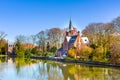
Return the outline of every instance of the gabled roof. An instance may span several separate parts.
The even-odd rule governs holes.
[[[67,42],[69,42],[71,38],[72,37],[66,36]]]
[[[69,44],[73,44],[75,41],[77,37],[77,35],[73,36],[72,35],[69,41]]]
[[[62,51],[63,49],[64,48],[59,48],[58,51]]]

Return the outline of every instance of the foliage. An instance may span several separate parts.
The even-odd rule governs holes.
[[[119,39],[120,31],[120,17],[118,17],[115,19],[110,23],[91,23],[87,26],[86,27],[82,32],[82,36],[85,36],[89,38],[90,43],[90,47],[84,46],[81,49],[81,51],[78,52],[76,49],[75,47],[71,48],[68,52],[68,56],[73,57],[71,58],[76,58],[77,54],[78,53],[80,52],[80,58],[83,59],[90,59],[94,61],[108,61],[108,60],[113,63],[120,63],[120,53],[119,49],[120,47],[120,37]],[[55,53],[58,47],[59,48],[61,43],[63,42],[65,34],[65,30],[64,30],[57,28],[53,28],[43,31],[41,31],[37,34],[29,36],[20,35],[16,37],[16,48],[15,48],[17,56],[22,57],[27,57],[31,55],[31,54],[36,55],[42,56],[46,56],[50,55],[55,54]],[[0,31],[0,53],[5,53],[5,49],[7,44],[7,42],[4,38],[6,37],[6,34],[4,32]],[[39,50],[35,48],[34,48],[31,50],[25,50],[22,46],[21,44],[24,43],[29,43],[31,42],[39,46]]]
[[[88,37],[90,42],[90,46],[94,49],[92,54],[91,54],[89,58],[90,58],[95,61],[108,61],[110,57],[110,48],[111,44],[116,43],[116,40],[114,36],[117,36],[116,35],[116,34],[114,35],[115,31],[116,32],[115,27],[113,23],[92,23],[88,25],[82,32],[83,36],[87,36]]]
[[[47,44],[46,50],[49,51],[50,51],[50,45],[48,41]]]
[[[33,36],[34,35],[28,36],[22,35],[18,35],[17,37],[16,35],[16,40],[19,40],[22,44],[25,43],[32,43],[32,41],[34,43],[36,41]],[[34,40],[35,41],[33,41],[33,40]]]
[[[18,57],[24,57],[25,50],[22,48],[18,49],[20,50],[16,50],[16,53]]]
[[[6,40],[2,39],[0,41],[0,52],[1,54],[5,54],[5,51],[7,44]]]
[[[1,49],[1,53],[5,55],[6,49],[5,51],[6,47],[2,47]]]
[[[25,56],[26,58],[30,58],[31,54],[31,50],[30,49],[26,49],[25,52]]]
[[[5,54],[5,50],[7,45],[7,41],[4,39],[0,39],[0,52],[1,54]]]
[[[18,57],[24,57],[25,50],[24,49],[22,46],[20,41],[18,39],[16,42],[16,52],[14,53],[16,53]]]
[[[110,59],[110,62],[115,63],[113,64],[119,63],[120,65],[120,44],[112,44],[111,47],[110,51],[111,49],[110,57],[111,55]]]
[[[55,56],[55,54],[51,52],[47,52],[49,51],[45,52],[45,54],[47,57],[51,56]]]
[[[75,47],[74,47],[68,50],[68,56],[73,57],[71,58],[76,58],[76,55],[77,51]]]
[[[37,36],[36,38],[37,35],[31,35],[30,38],[31,36],[31,40],[33,44],[37,44],[36,43]]]
[[[93,49],[87,46],[83,46],[81,50],[80,51],[80,58],[83,59],[89,59],[89,56],[92,54],[93,50]]]
[[[96,47],[99,46],[104,46],[110,44],[112,39],[111,38],[111,33],[112,35],[115,31],[114,26],[112,23],[105,23],[107,24],[101,23],[92,23],[88,25],[82,32],[83,36],[87,36],[88,37],[91,44],[95,49],[95,45]]]
[[[46,39],[46,35],[45,31],[41,31],[36,35],[37,37],[37,43],[39,47],[40,48],[41,48],[43,52],[45,51],[45,47]]]
[[[0,32],[0,40],[5,38],[7,35],[5,32],[1,31]]]
[[[95,61],[104,62],[108,62],[108,60],[110,56],[110,52],[105,48],[101,46],[95,49],[94,50],[91,56],[92,56],[92,60]],[[108,51],[105,51],[106,50]]]
[[[44,51],[39,51],[38,49],[38,53],[35,55],[40,56],[42,56],[43,52]]]
[[[101,47],[96,48],[93,53],[92,56],[93,54],[92,59],[94,61],[101,61],[102,60],[104,55],[103,52],[103,47],[99,46]]]
[[[57,47],[55,46],[54,46],[50,49],[50,53],[51,52],[55,53],[57,51]]]
[[[31,51],[32,54],[37,54],[38,52],[36,48],[33,48]]]
[[[120,16],[118,17],[111,22],[114,24],[114,25],[117,32],[120,32]]]
[[[47,35],[49,40],[47,40],[51,43],[49,44],[55,46],[58,48],[60,47],[59,44],[61,44],[63,42],[65,34],[65,31],[60,29],[61,28],[51,28],[50,30],[49,28]]]

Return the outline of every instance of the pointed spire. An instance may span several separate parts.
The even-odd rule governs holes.
[[[69,31],[73,30],[73,27],[72,22],[70,17],[69,27]]]

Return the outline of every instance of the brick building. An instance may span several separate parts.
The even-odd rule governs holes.
[[[6,54],[11,54],[15,53],[15,43],[10,41],[8,41],[6,47]]]
[[[8,41],[6,48],[6,54],[9,54],[7,55],[11,54],[15,54],[16,47],[16,43]],[[25,49],[32,49],[36,47],[35,45],[28,43],[24,43],[26,44],[21,44],[21,46]]]
[[[64,53],[66,55],[69,49],[73,47],[77,48],[77,50],[80,50],[81,48],[81,46],[85,45],[89,45],[89,41],[87,37],[81,37],[80,32],[72,25],[72,21],[70,20],[69,26],[69,30],[67,32],[66,30],[66,35],[64,39],[64,43],[63,41],[61,48],[58,49],[57,54],[58,57],[62,56]]]

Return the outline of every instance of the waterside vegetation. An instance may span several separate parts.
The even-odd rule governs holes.
[[[110,63],[115,64],[120,64],[120,50],[119,52],[120,44],[120,17],[118,17],[109,23],[91,23],[87,26],[86,27],[82,32],[82,36],[87,36],[90,42],[89,46],[82,46],[81,51],[78,51],[75,47],[71,48],[68,52],[68,56],[67,59],[69,57],[73,59],[79,60],[90,61],[94,61]],[[51,56],[56,56],[56,52],[58,48],[60,48],[62,42],[63,42],[65,34],[65,30],[67,29],[54,28],[49,29],[44,31],[41,31],[38,33],[34,35],[29,36],[19,35],[16,37],[15,48],[15,55],[18,55],[16,56],[21,57],[30,58],[30,56],[42,56],[46,57]],[[6,33],[5,35],[5,33],[1,31],[0,34],[0,54],[5,54],[6,50],[7,40],[5,40]],[[26,48],[21,45],[24,44],[32,44],[37,46],[33,48]],[[78,52],[81,55],[77,56]]]

